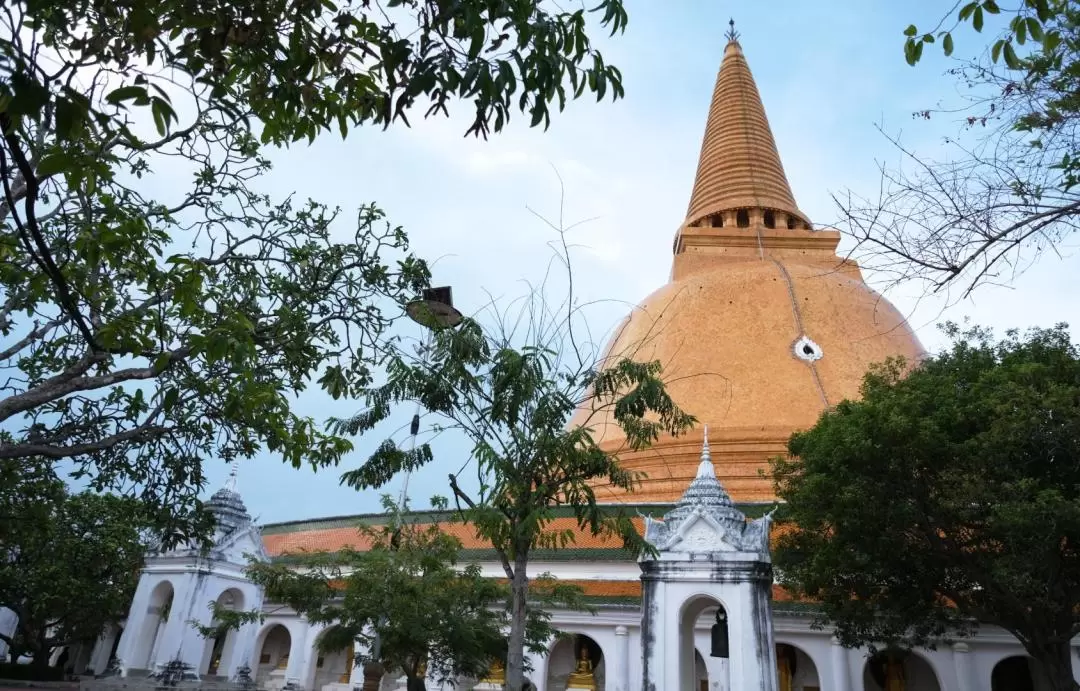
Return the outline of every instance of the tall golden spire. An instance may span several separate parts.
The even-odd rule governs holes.
[[[782,165],[755,82],[743,53],[732,20],[727,43],[714,90],[686,221],[686,226],[733,226],[738,210],[756,211],[762,219],[768,210],[776,227],[809,228],[809,220],[797,207]]]

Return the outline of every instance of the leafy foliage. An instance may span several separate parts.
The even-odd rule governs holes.
[[[107,624],[125,618],[151,538],[152,519],[134,499],[85,492],[71,495],[48,467],[39,464],[30,472],[21,464],[9,460],[0,463],[3,488],[0,492],[0,544],[4,553],[0,565],[0,606],[10,608],[19,618],[14,636],[0,635],[17,655],[31,655],[37,668],[46,669],[50,655],[57,647],[97,637]]]
[[[1015,635],[1048,676],[1051,689],[1073,689],[1069,641],[1080,632],[1080,442],[1080,353],[1063,326],[1008,336],[996,343],[987,331],[949,326],[952,349],[920,363],[905,376],[905,364],[893,360],[872,370],[864,382],[861,402],[846,401],[825,414],[813,429],[792,436],[789,459],[777,459],[773,466],[778,496],[787,502],[786,517],[798,529],[782,532],[773,558],[787,585],[820,604],[823,621],[834,624],[843,643],[924,645],[969,632],[981,622],[1002,627]]]
[[[319,639],[319,649],[327,654],[360,643],[368,653],[356,658],[357,665],[376,660],[387,670],[402,670],[413,688],[421,688],[425,675],[444,683],[456,682],[460,677],[483,678],[492,660],[504,658],[506,645],[503,630],[508,623],[507,586],[482,575],[478,564],[460,565],[461,542],[444,530],[448,525],[414,523],[387,501],[390,521],[384,525],[359,527],[366,550],[346,549],[333,554],[294,554],[277,563],[253,563],[248,570],[249,577],[265,588],[266,600],[290,607],[312,623],[332,625]],[[544,612],[534,610],[527,627],[529,644],[539,652],[554,633]],[[221,609],[214,614],[223,625],[232,626],[263,617],[263,612],[232,612]],[[556,597],[562,604],[579,605],[580,592],[564,585],[537,592]]]
[[[992,25],[1001,27],[980,58],[962,61],[949,72],[958,80],[960,100],[914,113],[916,119],[960,116],[958,134],[946,140],[944,154],[934,155],[909,149],[896,138],[890,138],[904,161],[900,166],[884,166],[878,199],[866,199],[852,193],[837,199],[843,215],[842,227],[860,242],[866,267],[900,281],[915,280],[936,291],[960,286],[964,295],[981,284],[1011,281],[1047,252],[1054,252],[1076,232],[1080,201],[1077,191],[1080,159],[1077,143],[1080,102],[1077,98],[1080,75],[1080,9],[1066,0],[1027,0],[1004,10],[991,0],[958,3],[959,11],[943,16],[934,30],[924,33],[913,25],[908,27],[905,51],[909,64],[921,60],[923,45],[940,40],[946,54],[953,54],[956,27],[968,24],[980,32],[991,15],[1002,15]]]
[[[468,462],[474,463],[480,491],[472,493],[451,473],[449,483],[458,514],[495,548],[511,586],[512,615],[507,666],[507,687],[516,691],[522,689],[524,634],[529,615],[527,566],[532,549],[564,547],[573,544],[578,534],[618,536],[635,556],[649,548],[622,508],[598,506],[592,483],[604,482],[630,491],[638,478],[620,466],[617,457],[602,450],[593,435],[590,424],[601,412],[611,412],[624,431],[629,449],[646,448],[663,433],[680,434],[693,424],[694,418],[680,409],[666,392],[659,362],[637,362],[623,352],[599,356],[580,332],[583,313],[573,298],[571,265],[563,229],[558,227],[563,251],[554,259],[566,268],[570,290],[562,303],[547,302],[546,283],[517,305],[519,317],[509,319],[495,312],[492,327],[477,319],[466,319],[456,328],[435,329],[414,354],[401,349],[387,364],[387,382],[365,391],[367,408],[351,418],[332,421],[334,431],[347,435],[369,431],[401,403],[420,405],[436,434],[449,430],[462,435],[472,447]],[[360,468],[345,472],[343,481],[358,489],[385,485],[396,473],[413,470],[433,460],[429,441],[405,450],[388,438]],[[572,507],[576,527],[552,529],[555,507]]]
[[[97,488],[138,494],[175,523],[163,528],[174,542],[206,528],[198,517],[203,459],[249,457],[266,448],[294,466],[334,464],[352,445],[294,410],[293,401],[313,380],[335,399],[365,390],[385,351],[389,325],[403,303],[427,284],[427,265],[409,254],[406,236],[372,204],[359,208],[353,233],[336,231],[338,211],[314,202],[275,200],[254,190],[254,180],[269,168],[260,145],[287,144],[365,124],[389,125],[426,104],[424,115],[447,115],[451,102],[464,99],[476,114],[469,131],[482,136],[501,129],[517,109],[546,126],[553,108],[585,93],[622,95],[621,76],[589,43],[586,11],[568,12],[535,0],[447,3],[436,0],[330,1],[19,0],[0,10],[0,364],[14,373],[0,385],[0,422],[11,434],[0,438],[0,459],[73,459],[77,473]],[[596,9],[601,26],[620,32],[627,21],[620,0],[603,0]]]
[[[1009,69],[1020,70],[1025,66],[1017,51],[1017,46],[1023,46],[1030,41],[1036,45],[1036,50],[1053,55],[1061,45],[1062,39],[1059,23],[1063,15],[1071,11],[1070,4],[1067,0],[1023,0],[1017,7],[1006,10],[1011,17],[1006,31],[994,41],[991,48],[993,62],[1003,61]],[[1002,11],[996,0],[972,0],[968,2],[959,3],[943,17],[933,31],[922,33],[913,23],[905,29],[904,53],[908,64],[914,65],[920,61],[924,44],[932,44],[940,38],[943,52],[947,57],[953,54],[955,44],[953,33],[960,25],[969,23],[976,32],[982,32],[987,16],[999,15]],[[955,20],[951,15],[956,10]]]

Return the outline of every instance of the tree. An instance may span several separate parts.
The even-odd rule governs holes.
[[[569,286],[566,299],[555,303],[546,294],[548,278],[522,302],[512,304],[516,317],[490,309],[491,323],[466,318],[457,328],[436,329],[414,353],[402,349],[388,361],[386,383],[366,390],[367,408],[351,418],[332,421],[337,432],[352,434],[368,431],[389,415],[396,405],[408,402],[422,407],[434,433],[452,431],[463,436],[472,447],[468,462],[474,464],[479,489],[474,493],[451,473],[448,482],[458,514],[495,548],[511,586],[511,618],[506,669],[509,690],[522,690],[526,629],[533,607],[528,601],[530,552],[537,548],[559,548],[573,543],[578,532],[619,537],[635,556],[650,548],[621,508],[599,506],[590,481],[604,481],[617,488],[632,490],[639,478],[619,465],[617,456],[605,453],[594,439],[590,425],[602,412],[611,412],[626,435],[628,449],[646,449],[661,433],[682,434],[695,420],[679,408],[666,391],[659,361],[636,362],[630,353],[598,353],[583,334],[584,311],[574,298],[572,274],[564,227],[558,225],[561,251],[555,259],[564,266]],[[344,473],[343,481],[357,489],[383,486],[398,472],[413,470],[433,460],[429,442],[405,450],[388,438],[361,467]],[[551,528],[555,507],[571,507],[578,530]],[[582,416],[570,423],[576,411]]]
[[[1080,205],[1080,154],[1077,128],[1080,123],[1080,9],[1067,0],[1026,0],[1003,12],[994,0],[957,3],[929,32],[912,25],[905,30],[905,57],[911,65],[921,60],[925,45],[939,43],[947,56],[964,40],[958,29],[967,24],[980,33],[988,22],[999,28],[980,58],[962,61],[949,72],[957,79],[962,101],[914,113],[916,119],[959,116],[959,134],[946,140],[944,152],[939,158],[905,147],[897,138],[890,138],[901,156],[902,165],[883,168],[879,195],[875,200],[849,193],[838,198],[843,228],[857,239],[868,267],[898,280],[917,280],[934,290],[957,287],[964,295],[983,283],[1013,280],[1045,252],[1054,251],[1076,230]]]
[[[22,655],[30,655],[41,679],[54,649],[88,639],[96,639],[107,624],[126,617],[150,541],[150,529],[154,522],[136,499],[85,492],[71,495],[49,467],[40,465],[30,474],[22,463],[6,459],[0,465],[3,484],[0,512],[0,607],[10,608],[18,617],[17,629],[11,636],[0,633],[0,638],[11,646],[13,660]]]
[[[275,200],[254,190],[253,180],[270,167],[260,148],[312,139],[322,132],[403,122],[419,107],[425,117],[445,115],[457,99],[476,111],[468,131],[481,136],[500,130],[518,109],[546,128],[552,110],[583,94],[622,96],[621,76],[589,42],[585,11],[565,11],[535,0],[447,3],[436,0],[337,3],[300,0],[193,2],[186,0],[18,0],[0,10],[0,363],[12,373],[0,387],[0,459],[68,461],[94,488],[136,493],[174,523],[165,528],[174,540],[194,534],[203,459],[248,457],[265,448],[296,466],[334,464],[352,445],[294,409],[294,398],[314,380],[332,397],[347,397],[369,386],[387,345],[388,325],[427,281],[427,265],[409,254],[406,236],[372,204],[360,208],[353,233],[335,231],[338,211],[312,201]],[[618,33],[627,23],[621,0],[602,0],[596,8],[600,25]]]
[[[277,563],[253,563],[246,572],[253,581],[265,588],[266,600],[291,608],[312,623],[332,625],[319,640],[321,652],[335,652],[360,642],[367,651],[356,658],[358,663],[377,662],[386,670],[401,670],[407,678],[409,691],[423,691],[425,675],[442,683],[455,683],[463,677],[483,678],[493,661],[505,655],[504,629],[508,623],[507,587],[482,575],[478,564],[460,565],[461,541],[444,531],[446,524],[422,524],[410,519],[387,499],[388,522],[380,526],[359,526],[361,539],[368,544],[364,550],[345,549],[333,554],[317,553],[287,555]],[[533,595],[580,606],[580,591],[543,577]],[[535,610],[527,626],[529,644],[540,651],[554,633],[545,614]],[[221,626],[234,626],[266,616],[261,611],[231,612],[218,607],[214,613]],[[445,511],[445,501],[436,504]]]
[[[798,528],[781,533],[773,559],[787,586],[820,605],[820,623],[832,623],[844,645],[928,645],[970,632],[981,623],[1000,626],[1017,637],[1047,679],[1048,689],[1075,690],[1070,653],[1071,640],[1080,632],[1080,508],[1076,487],[1080,480],[1080,352],[1063,325],[1022,335],[1012,332],[996,343],[988,331],[947,326],[952,348],[919,364],[906,375],[904,363],[892,361],[874,368],[864,380],[861,401],[845,401],[824,415],[812,429],[792,436],[789,458],[773,462],[778,497],[787,502],[785,519]]]

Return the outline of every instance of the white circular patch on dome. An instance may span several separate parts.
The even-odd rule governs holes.
[[[793,352],[796,357],[802,360],[810,362],[817,361],[823,357],[823,352],[820,346],[808,337],[804,335],[797,340],[793,347]]]

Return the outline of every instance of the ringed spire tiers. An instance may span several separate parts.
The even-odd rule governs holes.
[[[731,21],[731,28],[713,93],[685,225],[719,227],[739,224],[738,211],[754,209],[771,212],[776,227],[810,229],[810,221],[798,208],[786,177],[758,90]]]

